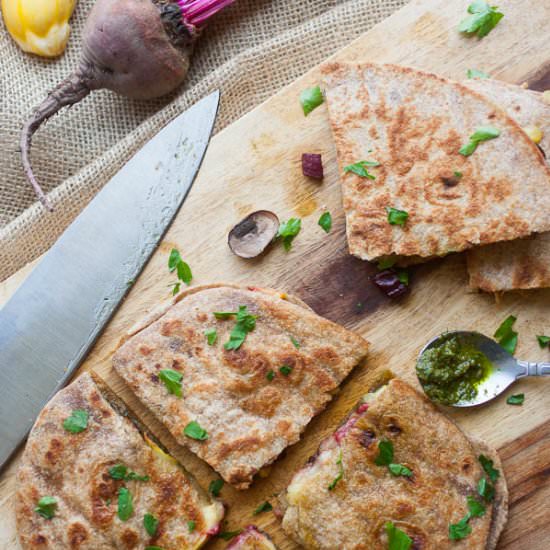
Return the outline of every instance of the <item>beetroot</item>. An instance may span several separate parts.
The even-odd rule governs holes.
[[[56,87],[37,108],[21,129],[21,151],[24,170],[40,201],[49,208],[46,198],[32,171],[29,155],[32,136],[39,126],[63,107],[77,103],[93,90],[104,88],[128,97],[139,99],[150,99],[167,94],[181,84],[188,72],[193,45],[208,19],[235,0],[181,0],[174,2],[167,0],[97,0],[89,15],[84,29],[82,54],[79,65],[73,73]]]

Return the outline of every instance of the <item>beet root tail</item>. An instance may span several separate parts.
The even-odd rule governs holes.
[[[30,152],[32,136],[40,126],[63,107],[72,105],[82,100],[90,91],[90,90],[81,74],[77,72],[73,74],[58,85],[36,109],[29,119],[25,122],[21,131],[20,146],[23,167],[26,175],[34,190],[39,200],[48,210],[52,211],[53,209],[34,175],[30,161]]]
[[[236,0],[178,0],[178,5],[180,6],[185,22],[199,29],[204,26],[211,17],[234,2]]]

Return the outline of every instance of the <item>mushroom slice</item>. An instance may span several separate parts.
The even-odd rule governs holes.
[[[256,257],[262,254],[275,237],[280,224],[277,215],[272,212],[265,210],[260,210],[249,215],[232,228],[229,234],[228,241],[229,246],[233,253],[242,258],[248,259]]]

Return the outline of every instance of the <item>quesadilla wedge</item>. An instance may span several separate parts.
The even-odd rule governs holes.
[[[315,314],[301,302],[285,294],[253,287],[220,284],[193,288],[177,296],[173,305],[157,312],[131,330],[131,335],[114,354],[113,363],[115,370],[149,410],[167,427],[179,444],[186,446],[204,460],[228,482],[239,489],[247,489],[257,471],[275,460],[286,447],[296,442],[310,420],[324,408],[345,377],[366,355],[367,343],[363,338]]]
[[[277,550],[276,546],[273,543],[268,535],[253,525],[250,525],[245,528],[241,534],[237,536],[229,546],[227,546],[226,550]]]
[[[368,393],[337,431],[321,443],[318,451],[303,469],[296,473],[281,500],[284,513],[282,524],[285,531],[293,540],[307,549],[387,550],[390,537],[397,536],[396,529],[410,540],[411,548],[426,550],[493,550],[507,517],[507,489],[498,455],[468,438],[424,396],[399,379],[393,379]],[[482,464],[491,461],[498,474],[491,471],[495,484],[485,472]]]
[[[123,404],[97,379],[85,373],[54,396],[41,412],[30,434],[17,475],[16,517],[19,539],[24,549],[56,549],[103,550],[157,547],[167,550],[197,549],[218,532],[224,509],[221,503],[211,499],[171,456],[130,420]]]
[[[511,240],[550,230],[550,171],[537,147],[504,111],[485,97],[463,85],[426,72],[393,65],[327,63],[321,69],[340,169],[349,249],[352,254],[366,260],[413,258],[423,260],[495,242]]]
[[[550,233],[546,232],[524,239],[490,245],[468,251],[467,260],[471,287],[491,292],[550,287]],[[542,137],[539,146],[546,158],[546,162],[550,165],[550,105],[544,102],[541,93],[525,89],[521,87],[490,79],[465,80],[464,84],[499,105],[524,129],[535,128],[541,131]]]

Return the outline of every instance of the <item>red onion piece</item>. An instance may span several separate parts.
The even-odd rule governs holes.
[[[400,281],[398,275],[394,270],[388,269],[381,272],[372,277],[372,280],[375,285],[390,298],[397,298],[402,296],[408,292],[409,287]]]
[[[319,154],[306,153],[302,155],[302,167],[303,175],[315,179],[322,180],[324,176],[323,166],[322,161],[322,156]]]

